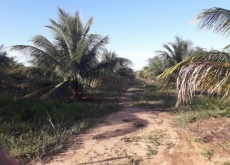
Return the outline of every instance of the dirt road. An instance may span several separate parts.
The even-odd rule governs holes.
[[[158,109],[147,110],[133,106],[131,97],[132,93],[131,89],[129,89],[125,96],[121,98],[124,106],[122,110],[99,120],[95,126],[75,138],[70,148],[65,152],[55,157],[49,162],[43,164],[58,165],[113,165],[132,164],[151,165],[155,164],[170,165],[204,165],[220,164],[230,159],[228,154],[220,149],[213,148],[212,143],[203,143],[192,141],[192,134],[185,129],[176,128],[171,125],[174,114]],[[215,149],[213,156],[209,159],[201,155],[200,152],[204,151],[206,148]]]

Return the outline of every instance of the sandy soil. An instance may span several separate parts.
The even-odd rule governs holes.
[[[170,165],[204,165],[220,164],[230,159],[229,150],[224,149],[213,143],[213,141],[206,142],[193,140],[194,135],[199,135],[196,134],[199,127],[190,124],[190,129],[179,129],[171,126],[172,119],[174,116],[172,113],[158,109],[152,110],[142,110],[141,108],[133,107],[131,98],[130,100],[131,91],[129,90],[122,99],[122,101],[125,105],[122,110],[99,120],[94,127],[79,135],[74,139],[73,143],[68,150],[61,154],[54,157],[51,161],[43,163],[36,163],[39,164],[62,165],[119,165],[132,164],[151,165],[155,164]],[[199,153],[207,149],[213,150],[213,156],[209,159],[205,158]],[[229,138],[224,140],[229,143],[230,142]]]

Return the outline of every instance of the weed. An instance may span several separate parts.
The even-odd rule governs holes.
[[[160,138],[156,138],[158,137],[152,135],[148,135],[146,138],[146,140],[150,143],[155,144],[153,145],[159,146],[160,144],[161,143],[157,140]]]
[[[126,142],[131,142],[131,139],[127,137],[124,137],[120,139],[123,141]]]
[[[132,120],[130,119],[122,119],[123,122],[132,122]]]
[[[131,156],[126,155],[126,156],[128,160],[127,164],[130,165],[138,165],[140,161],[141,160],[135,159]]]
[[[140,136],[134,136],[130,139],[134,142],[137,142],[141,141],[142,137]]]
[[[186,124],[190,122],[194,122],[199,120],[206,119],[211,117],[215,117],[215,118],[224,116],[229,117],[230,117],[230,101],[229,101],[212,96],[201,96],[203,97],[195,98],[192,103],[192,104],[184,106],[182,106],[175,112],[179,114],[179,117],[175,118],[174,119],[172,124],[177,127],[182,128],[186,128]]]
[[[230,161],[225,161],[227,162],[223,162],[222,165],[230,165]]]
[[[157,150],[153,149],[148,149],[148,155],[156,155],[158,153]]]
[[[200,155],[204,156],[205,158],[210,159],[212,155],[212,151],[210,150],[205,150],[201,152],[200,151]]]
[[[135,128],[141,128],[145,126],[142,122],[137,121],[137,122],[134,123]]]
[[[185,117],[184,119],[182,115],[179,117],[173,118],[172,123],[173,126],[179,128],[186,128],[187,121]]]
[[[103,139],[105,136],[102,134],[98,134],[94,136],[93,135],[93,139]]]
[[[32,160],[39,160],[62,151],[66,146],[66,145],[73,136],[72,135],[80,133],[93,124],[90,118],[100,117],[114,112],[119,110],[119,105],[112,103],[99,103],[85,102],[63,103],[55,101],[40,101],[21,99],[18,97],[7,97],[1,94],[0,97],[0,144],[0,148],[6,151],[11,156],[16,157],[21,164],[28,164]],[[117,94],[117,97],[121,94]],[[112,94],[111,97],[115,97]]]
[[[191,136],[190,138],[190,142],[199,142],[200,139],[199,138],[195,136]]]

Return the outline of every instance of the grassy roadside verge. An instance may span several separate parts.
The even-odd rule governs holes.
[[[34,160],[38,161],[46,157],[62,151],[74,135],[83,131],[92,125],[94,118],[103,116],[119,110],[120,106],[116,103],[110,101],[106,102],[106,96],[109,95],[110,99],[118,98],[123,93],[119,92],[114,94],[108,92],[103,94],[103,102],[95,102],[89,101],[85,102],[63,103],[57,101],[47,102],[20,99],[15,97],[0,97],[0,149],[5,151],[8,154],[17,158],[21,164],[27,164],[29,161]],[[96,93],[92,94],[96,97]],[[102,95],[103,91],[99,93]]]
[[[220,117],[230,117],[230,101],[225,99],[218,98],[214,96],[200,96],[202,97],[195,98],[191,104],[190,105],[182,106],[175,111],[179,116],[173,119],[173,125],[180,128],[186,128],[186,124],[200,120],[207,119],[211,117],[217,118]]]
[[[175,89],[171,88],[166,88],[163,90],[159,90],[156,85],[152,84],[146,84],[140,81],[140,85],[134,87],[133,93],[132,97],[134,106],[136,106],[142,109],[153,110],[170,111],[178,115],[174,120],[172,124],[176,127],[182,128],[186,128],[187,123],[195,122],[196,121],[206,119],[212,117],[230,117],[230,100],[222,99],[215,96],[200,96],[195,98],[191,103],[187,105],[183,105],[176,109],[175,106],[177,98],[177,94]]]

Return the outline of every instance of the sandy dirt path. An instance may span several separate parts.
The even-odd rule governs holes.
[[[43,164],[58,165],[115,165],[136,164],[151,165],[155,164],[170,165],[206,165],[218,164],[229,159],[229,155],[222,151],[216,150],[214,155],[210,160],[202,157],[199,153],[206,148],[212,148],[211,144],[206,144],[194,142],[191,142],[191,135],[187,130],[175,128],[171,125],[172,119],[175,116],[171,113],[166,111],[160,111],[160,109],[150,110],[144,110],[133,106],[131,97],[132,93],[130,88],[125,95],[121,99],[124,104],[123,110],[100,119],[92,128],[77,136],[68,150],[61,154],[56,156],[49,162]]]

